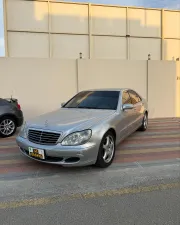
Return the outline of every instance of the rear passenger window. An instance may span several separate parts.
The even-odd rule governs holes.
[[[130,94],[132,104],[136,104],[141,101],[141,99],[138,94],[132,91],[129,92]]]
[[[0,106],[4,106],[8,105],[8,104],[7,100],[1,99],[0,97]]]
[[[122,104],[131,104],[131,101],[129,93],[126,91],[124,91],[122,97]]]

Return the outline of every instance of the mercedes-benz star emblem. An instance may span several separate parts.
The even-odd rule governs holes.
[[[45,121],[45,125],[47,128],[48,124],[48,120]]]

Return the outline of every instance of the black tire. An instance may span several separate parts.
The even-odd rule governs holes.
[[[98,154],[96,163],[95,164],[96,167],[105,168],[109,167],[112,163],[115,155],[115,138],[114,134],[110,131],[108,131],[103,137],[103,138],[100,145]],[[109,161],[103,158],[105,155],[105,149],[103,148],[104,144],[107,140],[107,139],[109,136],[112,142],[113,142],[114,147],[113,154],[112,152],[110,159],[109,157]]]
[[[148,116],[147,111],[144,115],[141,127],[138,129],[141,131],[146,131],[148,126]]]
[[[5,138],[9,137],[14,135],[17,129],[17,125],[15,119],[13,117],[9,116],[5,116],[1,118],[0,119],[0,137]],[[11,122],[12,126],[11,124],[12,129],[10,133],[10,129],[8,134],[8,131],[7,134],[4,133],[2,127],[5,121],[7,121]]]

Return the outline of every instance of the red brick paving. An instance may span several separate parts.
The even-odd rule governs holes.
[[[163,119],[158,119],[150,120],[149,125],[149,129],[145,132],[137,132],[124,141],[118,146],[114,163],[144,162],[149,161],[159,160],[180,158],[180,119],[176,118],[167,118]],[[0,139],[0,175],[5,174],[11,174],[18,173],[18,174],[38,171],[39,174],[42,174],[47,171],[56,172],[63,168],[59,166],[45,164],[37,162],[26,157],[21,155],[18,147],[15,147],[15,138],[9,138],[7,139]],[[2,148],[2,146],[8,145],[9,144],[8,148]],[[12,143],[14,145],[11,147]]]

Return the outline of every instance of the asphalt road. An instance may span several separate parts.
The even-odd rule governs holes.
[[[19,225],[23,224],[29,225],[33,225],[37,224],[42,225],[65,225],[69,224],[74,225],[111,225],[121,225],[119,224],[128,225],[148,225],[152,224],[163,225],[179,225],[180,221],[180,214],[179,216],[180,208],[180,199],[179,188],[174,190],[169,190],[152,192],[120,196],[110,196],[112,197],[105,196],[100,198],[84,199],[79,199],[72,201],[66,201],[62,203],[58,203],[51,205],[39,206],[27,208],[22,208],[6,210],[1,218],[1,225]]]
[[[0,211],[1,225],[69,225],[97,225],[151,225],[180,225],[180,163],[175,162],[168,165],[147,166],[138,168],[124,169],[117,167],[112,167],[105,170],[94,170],[93,172],[85,169],[78,171],[75,170],[67,173],[67,171],[62,172],[61,175],[55,175],[51,177],[40,177],[28,179],[14,180],[6,180],[0,181]]]

